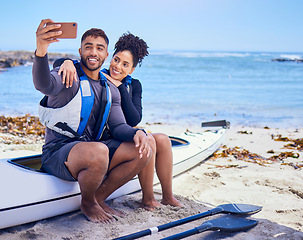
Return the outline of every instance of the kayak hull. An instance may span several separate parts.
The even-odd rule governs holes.
[[[42,155],[35,155],[22,158],[4,159],[0,159],[0,188],[2,192],[0,204],[0,229],[35,221],[55,216],[80,209],[81,197],[80,190],[78,182],[72,182],[63,180],[46,173],[24,166],[19,162],[34,161],[39,161]],[[222,143],[226,129],[223,128],[213,132],[193,133],[185,133],[178,137],[171,137],[174,163],[173,164],[173,177],[188,170],[204,160],[217,150]],[[110,195],[107,200],[138,191],[141,189],[138,178],[135,177]],[[155,176],[154,184],[160,183]]]

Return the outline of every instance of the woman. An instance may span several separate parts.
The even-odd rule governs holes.
[[[146,42],[138,37],[130,33],[126,33],[121,36],[115,45],[113,57],[110,63],[109,70],[103,69],[104,75],[119,89],[121,96],[121,104],[127,123],[131,126],[135,126],[142,120],[142,105],[141,101],[142,97],[142,87],[140,81],[136,79],[132,79],[130,75],[132,74],[138,64],[140,67],[144,57],[148,55],[147,46]],[[141,207],[151,210],[162,205],[158,202],[157,202],[154,196],[153,189],[154,167],[156,168],[156,172],[162,188],[162,198],[161,203],[165,205],[169,205],[181,207],[183,205],[173,196],[172,189],[172,175],[173,159],[170,139],[164,134],[156,133],[154,134],[149,134],[150,141],[155,141],[154,155],[146,167],[139,173],[139,178],[143,195],[141,203]],[[71,60],[65,60],[61,66],[58,74],[63,74],[65,81],[66,87],[71,86],[73,81],[77,79],[77,73]],[[54,63],[54,68],[62,63],[61,58]]]

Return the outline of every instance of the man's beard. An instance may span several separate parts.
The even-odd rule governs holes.
[[[101,62],[101,59],[99,59],[100,64],[94,68],[89,67],[87,63],[87,59],[86,61],[87,57],[86,59],[81,56],[81,62],[88,70],[93,71],[97,70],[97,69],[101,68],[101,67],[103,64],[105,60],[104,58]]]

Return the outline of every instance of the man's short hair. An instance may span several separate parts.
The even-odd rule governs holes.
[[[96,37],[94,38],[101,37],[105,40],[105,41],[107,45],[109,44],[109,40],[107,36],[103,30],[101,29],[96,28],[92,28],[88,30],[82,35],[81,42],[81,43],[89,36]]]

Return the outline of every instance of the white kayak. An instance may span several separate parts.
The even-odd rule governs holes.
[[[0,187],[1,191],[0,204],[0,229],[48,218],[80,209],[80,205],[81,197],[78,182],[72,182],[63,180],[39,170],[41,166],[41,155],[30,156],[10,159],[0,159]],[[214,131],[207,131],[199,133],[186,132],[177,137],[170,137],[172,142],[173,160],[173,177],[191,168],[207,158],[215,152],[222,143],[224,134],[227,127],[223,127]],[[141,189],[137,176],[130,181],[118,189],[109,196],[108,200],[140,190]],[[159,183],[156,177],[154,183]]]

